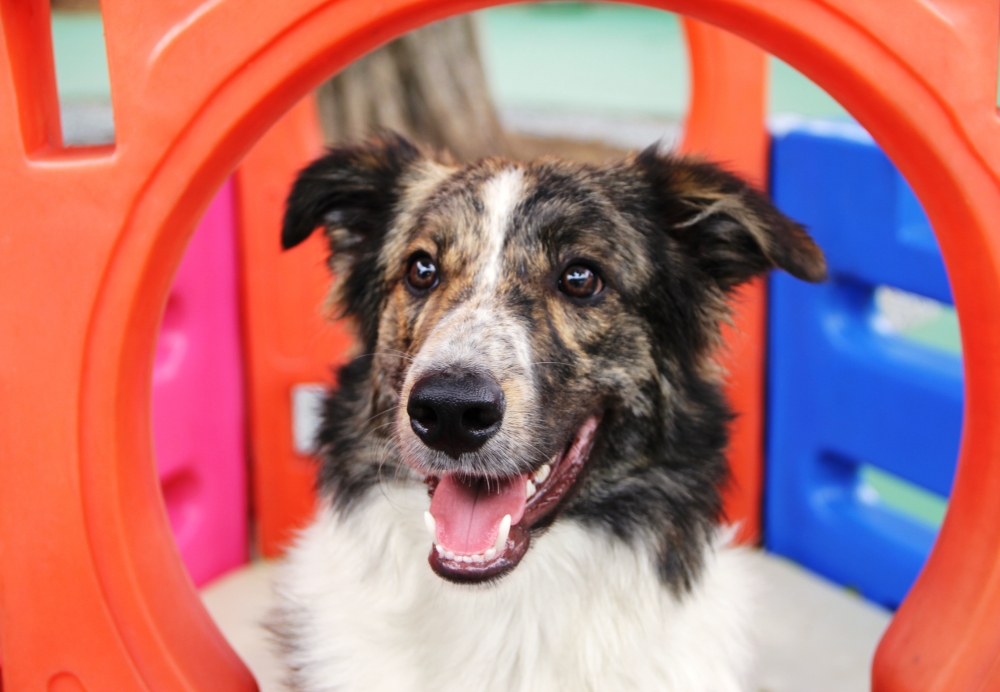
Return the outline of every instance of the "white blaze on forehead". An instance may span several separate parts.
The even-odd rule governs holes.
[[[483,211],[478,233],[465,239],[471,242],[471,262],[464,269],[470,277],[473,294],[450,308],[434,326],[412,360],[401,392],[405,401],[415,381],[425,374],[455,367],[482,373],[502,384],[508,404],[504,425],[519,429],[527,425],[525,417],[531,415],[534,392],[531,384],[532,356],[530,336],[526,328],[498,299],[502,270],[504,245],[514,211],[525,194],[526,183],[523,171],[512,165],[485,181],[479,188]],[[404,436],[411,434],[400,418],[399,426]]]
[[[502,257],[504,242],[513,212],[523,195],[525,183],[522,171],[512,167],[504,170],[485,182],[481,188],[484,211],[484,217],[482,230],[483,242],[480,258],[479,281],[482,288],[495,286],[501,275]]]

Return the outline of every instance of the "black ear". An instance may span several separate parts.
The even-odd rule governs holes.
[[[320,225],[330,230],[341,229],[348,233],[346,241],[359,240],[387,227],[396,210],[402,176],[422,155],[414,145],[397,134],[389,133],[382,137],[364,142],[331,149],[300,172],[287,199],[281,239],[283,248],[287,250],[303,242]]]
[[[827,275],[823,253],[803,227],[783,214],[762,194],[737,177],[712,164],[660,154],[654,145],[637,156],[636,164],[643,172],[653,192],[655,209],[665,229],[709,276],[713,277],[724,290],[728,290],[774,267],[778,267],[801,279],[812,282],[822,282]]]
[[[287,200],[282,232],[282,244],[285,249],[294,247],[309,237],[318,226],[324,226],[330,249],[330,266],[335,278],[330,298],[341,307],[341,315],[356,318],[359,335],[368,352],[373,350],[377,338],[378,316],[383,298],[383,278],[379,262],[380,252],[386,236],[400,209],[408,174],[425,158],[414,145],[398,135],[388,134],[380,138],[332,149],[299,173]]]

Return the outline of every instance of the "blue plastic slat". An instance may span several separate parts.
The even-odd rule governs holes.
[[[857,589],[871,599],[893,608],[900,602],[924,562],[935,537],[935,529],[874,502],[859,488],[858,468],[870,464],[941,495],[949,494],[957,455],[962,416],[963,388],[960,358],[878,331],[874,325],[874,288],[883,284],[951,303],[947,279],[929,224],[906,182],[860,128],[831,131],[806,124],[774,133],[772,156],[772,196],[783,211],[807,225],[827,254],[832,281],[815,287],[778,273],[771,278],[769,323],[768,465],[765,537],[769,549],[785,555],[834,580]]]
[[[947,303],[953,303],[943,261],[927,218],[908,184],[868,135],[857,125],[842,123],[833,132],[805,122],[795,127],[786,124],[783,130],[775,133],[772,160],[771,195],[786,212],[804,223],[825,252],[829,263],[841,277],[852,277],[865,284],[885,284]]]

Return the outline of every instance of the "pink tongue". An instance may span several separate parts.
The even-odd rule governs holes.
[[[430,508],[430,512],[435,520],[437,542],[442,548],[458,554],[470,555],[481,554],[493,546],[498,535],[500,523],[505,515],[511,515],[511,524],[515,524],[523,517],[526,501],[526,476],[522,475],[500,481],[491,478],[488,483],[482,479],[459,478],[454,473],[442,476],[435,489]]]

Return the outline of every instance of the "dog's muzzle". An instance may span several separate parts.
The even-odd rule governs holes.
[[[464,368],[452,367],[421,374],[408,392],[406,408],[412,430],[423,444],[450,457],[455,462],[425,476],[432,502],[424,520],[434,543],[428,560],[436,574],[456,582],[481,582],[496,578],[514,569],[528,549],[532,528],[558,510],[589,456],[602,414],[592,413],[571,432],[562,450],[543,463],[538,459],[533,470],[510,475],[475,472],[460,462],[462,454],[474,454],[498,433],[504,420],[505,396],[497,381]],[[410,463],[418,470],[421,464]]]

